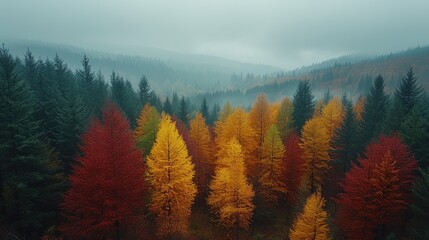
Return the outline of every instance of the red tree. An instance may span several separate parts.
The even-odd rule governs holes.
[[[339,205],[339,211],[337,217],[339,223],[348,239],[373,239],[377,236],[384,240],[385,230],[386,226],[399,224],[397,221],[410,202],[411,196],[411,191],[415,176],[414,174],[417,167],[415,159],[410,153],[405,145],[398,136],[388,137],[380,136],[378,142],[369,145],[366,151],[366,159],[359,159],[358,165],[353,165],[351,170],[346,173],[344,181],[340,184],[343,191],[336,200]]]
[[[305,160],[303,156],[303,151],[299,144],[299,137],[296,132],[291,132],[288,136],[285,141],[285,151],[283,159],[283,170],[282,179],[286,186],[287,193],[286,196],[290,202],[294,202],[298,191],[303,179],[305,170]]]
[[[143,205],[143,193],[145,189],[143,154],[136,148],[128,122],[118,108],[109,102],[103,109],[103,121],[93,120],[88,130],[83,136],[82,156],[77,158],[77,163],[74,167],[69,179],[71,185],[69,190],[65,193],[62,208],[67,221],[62,227],[63,232],[72,239],[116,239],[125,233],[127,226],[134,223]]]

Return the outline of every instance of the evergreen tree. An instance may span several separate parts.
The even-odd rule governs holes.
[[[407,73],[402,79],[399,88],[395,90],[393,106],[390,111],[390,115],[388,123],[388,130],[393,132],[394,131],[398,131],[403,121],[406,117],[409,112],[413,109],[413,107],[421,101],[423,89],[422,86],[417,83],[417,78],[414,74],[413,68],[410,68]]]
[[[172,115],[173,113],[172,106],[168,97],[167,96],[163,106],[163,112],[165,112],[167,114]]]
[[[427,224],[429,221],[429,169],[424,170],[420,168],[420,175],[415,186],[413,190],[414,202],[411,206],[412,211],[413,215],[413,218],[411,222],[411,227],[410,232],[414,240],[415,239],[429,239],[429,229],[427,228]]]
[[[360,122],[359,143],[360,148],[358,152],[363,152],[366,145],[370,143],[374,138],[379,136],[382,132],[383,125],[385,124],[385,120],[388,107],[388,103],[389,97],[385,94],[384,89],[385,86],[383,77],[380,74],[374,81],[374,83],[369,92],[365,98],[366,100],[363,108],[362,117],[362,121]]]
[[[111,91],[112,99],[122,110],[125,114],[127,118],[130,123],[131,127],[135,127],[139,108],[138,98],[137,95],[133,89],[130,82],[126,80],[119,76],[113,71],[111,75]]]
[[[310,82],[307,80],[300,82],[296,91],[293,97],[293,109],[292,116],[295,128],[300,135],[301,130],[307,120],[308,120],[312,117],[314,110],[315,103],[314,101],[314,97],[311,92]]]
[[[94,111],[95,106],[94,105],[94,86],[95,74],[92,70],[90,65],[89,60],[85,54],[81,62],[82,65],[82,69],[77,70],[77,77],[79,81],[81,89],[81,90],[84,94],[83,95],[84,102],[87,107],[87,108],[91,115]]]
[[[43,231],[56,222],[56,205],[59,204],[62,178],[60,167],[49,147],[41,139],[41,132],[37,122],[34,118],[33,112],[35,108],[34,100],[28,87],[16,70],[16,62],[4,47],[0,51],[0,160],[0,213],[2,225],[9,231],[23,238],[40,235]]]
[[[180,102],[180,100],[176,92],[173,92],[172,102],[172,106],[173,114],[178,115],[179,108]]]
[[[216,121],[217,121],[219,116],[220,108],[219,104],[215,103],[217,104],[214,104],[212,110],[210,114],[208,125],[209,125],[213,126]]]
[[[206,122],[206,124],[207,124],[209,120],[208,120],[210,117],[209,110],[206,100],[206,98],[203,98],[203,102],[202,103],[199,111],[200,111]]]
[[[100,119],[102,118],[102,109],[105,104],[107,101],[109,92],[108,89],[108,85],[105,81],[104,77],[101,72],[100,70],[99,70],[96,76],[94,87],[93,97],[94,111],[93,111],[96,116]]]
[[[140,80],[139,82],[138,89],[138,93],[140,104],[140,106],[144,106],[149,102],[150,94],[151,91],[150,88],[148,81],[145,75],[143,75]]]
[[[182,95],[181,101],[180,99],[179,109],[177,115],[182,121],[185,125],[188,125],[189,123],[189,114],[188,103],[186,102],[184,97]]]

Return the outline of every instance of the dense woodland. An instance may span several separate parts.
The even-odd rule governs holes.
[[[12,56],[4,46],[0,52],[0,238],[6,239],[306,239],[429,239],[429,110],[429,100],[412,67],[404,73],[399,85],[391,95],[387,94],[383,75],[372,79],[370,88],[354,102],[348,95],[332,96],[328,93],[323,98],[315,99],[309,80],[297,81],[291,98],[284,96],[281,101],[270,103],[271,96],[258,92],[249,108],[227,103],[207,102],[204,96],[198,103],[183,95],[161,96],[152,91],[146,77],[142,76],[136,91],[128,80],[113,72],[107,81],[104,75],[93,71],[89,59],[85,56],[79,69],[74,73],[59,56],[44,60],[36,59],[29,50],[22,58]]]

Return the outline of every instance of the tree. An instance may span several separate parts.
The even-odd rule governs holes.
[[[388,131],[395,132],[399,130],[401,125],[407,115],[422,99],[423,87],[417,83],[417,78],[414,73],[413,68],[410,68],[407,73],[402,79],[399,87],[395,91],[393,103],[393,106],[390,110],[390,114],[388,124]]]
[[[235,138],[239,142],[242,147],[243,154],[245,157],[245,164],[247,172],[247,176],[255,179],[253,180],[257,180],[257,176],[255,174],[258,163],[255,152],[257,146],[257,142],[255,140],[255,133],[253,129],[250,125],[249,119],[244,109],[238,108],[233,111],[223,122],[219,121],[217,122],[215,131],[217,136],[215,140],[217,149],[217,157],[221,158],[225,157],[228,148],[228,144],[231,139]]]
[[[278,126],[281,138],[285,139],[290,132],[292,128],[293,123],[292,118],[293,107],[292,103],[289,98],[288,99],[287,97],[282,100],[279,111],[276,123],[277,127]]]
[[[208,125],[213,126],[216,121],[218,120],[220,109],[219,104],[215,103],[217,104],[214,104],[212,110],[210,114],[209,121],[207,123]]]
[[[79,84],[81,88],[81,90],[84,94],[83,95],[84,102],[87,107],[88,111],[92,114],[93,113],[95,108],[94,103],[94,98],[95,94],[94,89],[94,85],[95,75],[91,68],[88,57],[85,54],[81,62],[82,66],[82,69],[78,69],[77,72],[77,79],[79,80]]]
[[[218,119],[219,122],[222,122],[226,121],[227,117],[232,113],[233,109],[229,101],[228,100],[221,111],[220,111]]]
[[[200,108],[200,111],[206,122],[207,125],[210,117],[209,110],[206,100],[206,98],[203,98],[203,101]]]
[[[341,101],[338,97],[334,97],[329,101],[323,109],[321,114],[321,118],[324,124],[324,125],[328,131],[329,137],[331,142],[335,134],[337,128],[339,127],[343,120],[342,109],[342,105]]]
[[[214,166],[211,148],[211,139],[209,129],[205,123],[205,119],[199,111],[195,117],[190,123],[190,139],[194,149],[196,149],[192,155],[192,159],[195,165],[195,181],[198,188],[198,192],[200,196],[204,196],[207,192],[208,187],[209,183],[209,179],[212,175],[213,170]]]
[[[265,135],[271,124],[270,117],[270,109],[268,100],[264,94],[259,94],[253,106],[248,115],[250,124],[256,134],[255,134],[257,146],[256,150],[257,156],[257,161],[261,163],[262,157],[262,145],[265,139]]]
[[[43,231],[54,224],[56,220],[56,204],[59,204],[63,179],[61,166],[52,150],[42,138],[41,129],[34,117],[35,101],[27,84],[21,77],[17,69],[17,63],[4,47],[0,49],[0,160],[0,215],[1,225],[8,231],[22,238],[33,237],[39,237]]]
[[[143,150],[147,156],[151,151],[152,147],[155,142],[159,124],[160,120],[159,114],[155,107],[146,104],[141,111],[138,119],[136,128],[134,131],[134,138],[136,143],[139,148]]]
[[[292,102],[293,102],[293,107],[292,118],[296,129],[299,135],[301,132],[302,128],[307,120],[308,120],[313,116],[315,102],[314,101],[314,97],[311,92],[311,88],[308,80],[300,81],[296,91],[294,94]]]
[[[111,77],[111,98],[121,109],[125,114],[132,127],[135,127],[136,123],[136,120],[138,113],[140,107],[138,97],[132,87],[131,83],[127,80],[125,80],[114,72],[112,72]]]
[[[353,108],[354,112],[356,116],[356,119],[358,122],[362,120],[362,113],[364,108],[365,102],[365,97],[361,95],[362,96],[359,96]]]
[[[126,229],[140,213],[145,189],[144,166],[141,152],[135,146],[128,122],[118,108],[111,103],[107,103],[103,110],[103,121],[93,120],[87,132],[82,136],[83,144],[81,150],[83,155],[77,158],[77,162],[69,178],[71,186],[64,196],[63,211],[67,221],[62,227],[65,234],[71,238],[80,239],[119,239],[126,233]]]
[[[172,104],[173,114],[177,115],[179,110],[180,100],[176,92],[173,92],[172,100]]]
[[[345,174],[345,178],[341,185],[343,192],[338,195],[337,202],[339,206],[339,211],[337,217],[337,221],[344,231],[347,238],[354,239],[374,239],[375,236],[382,240],[386,235],[386,226],[391,225],[398,225],[397,220],[403,218],[401,217],[411,200],[411,191],[414,181],[414,173],[416,169],[416,163],[414,158],[402,142],[398,136],[388,137],[381,136],[378,141],[369,145],[365,153],[366,159],[361,158],[356,165],[354,163],[351,170]]]
[[[182,95],[182,97],[180,101],[179,108],[177,115],[183,122],[184,123],[188,126],[189,122],[189,114],[188,103],[186,102],[184,97]]]
[[[303,128],[302,133],[301,142],[300,146],[303,148],[304,157],[306,160],[306,174],[309,181],[311,192],[313,193],[321,186],[322,180],[324,173],[328,168],[329,156],[329,137],[328,132],[321,118],[313,118],[306,122]]]
[[[371,88],[369,93],[365,98],[365,103],[363,108],[362,117],[362,121],[360,122],[359,143],[361,147],[358,152],[363,152],[366,145],[370,143],[374,138],[378,136],[382,133],[382,129],[384,125],[387,111],[388,103],[388,97],[384,91],[384,78],[380,75],[374,80],[374,84]]]
[[[172,115],[173,113],[173,111],[172,106],[168,97],[166,97],[166,99],[163,105],[163,112],[165,112],[167,114]]]
[[[157,228],[158,228],[157,234],[162,237],[168,237],[177,234],[186,234],[188,227],[188,223],[191,212],[191,207],[194,201],[197,189],[193,181],[194,173],[194,167],[189,156],[185,143],[179,134],[175,125],[167,114],[162,114],[162,118],[156,140],[151,152],[147,160],[148,171],[147,178],[150,185],[151,198],[150,199],[149,209],[156,217]]]
[[[238,238],[240,228],[246,229],[248,228],[253,214],[254,206],[253,202],[254,192],[251,185],[248,183],[245,172],[244,156],[239,143],[235,138],[228,141],[226,155],[219,159],[213,179],[210,185],[210,193],[207,202],[210,206],[221,224],[222,225],[229,229],[235,229],[237,240]]]
[[[297,194],[304,179],[305,170],[306,162],[304,158],[304,154],[302,149],[299,143],[299,137],[296,132],[291,132],[285,141],[284,145],[286,150],[283,157],[283,169],[282,180],[286,187],[287,192],[286,193],[287,199],[291,202],[295,202]]]
[[[329,227],[327,221],[327,213],[324,209],[325,205],[325,200],[322,198],[320,193],[316,192],[309,196],[305,205],[304,209],[302,213],[298,215],[294,222],[291,230],[288,237],[292,240],[308,240],[306,239],[323,240],[329,239],[330,232]]]
[[[420,175],[414,188],[413,189],[413,197],[414,203],[410,206],[413,214],[413,218],[411,222],[411,230],[410,228],[411,236],[415,239],[428,239],[429,235],[429,230],[426,226],[427,222],[429,222],[429,171],[427,168],[426,170],[420,169]]]
[[[145,75],[143,75],[140,79],[138,87],[138,93],[140,104],[140,106],[144,106],[149,102],[150,94],[151,91],[150,88],[148,81]]]
[[[269,129],[265,137],[264,141],[262,145],[262,158],[260,164],[260,176],[259,181],[262,188],[262,192],[263,200],[269,205],[276,205],[278,201],[279,194],[286,193],[286,188],[284,182],[281,181],[284,166],[282,160],[285,150],[282,142],[276,125],[272,125]]]

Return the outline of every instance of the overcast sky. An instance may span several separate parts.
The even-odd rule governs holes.
[[[350,53],[372,53],[381,54],[429,44],[429,0],[361,0],[357,1],[337,0],[263,0],[259,1],[247,0],[234,1],[230,0],[207,1],[203,0],[155,0],[151,1],[141,0],[0,0],[0,38],[19,38],[60,43],[91,49],[119,52],[129,52],[140,47],[151,47],[170,50],[183,53],[215,55],[244,62],[268,64],[290,69]]]

